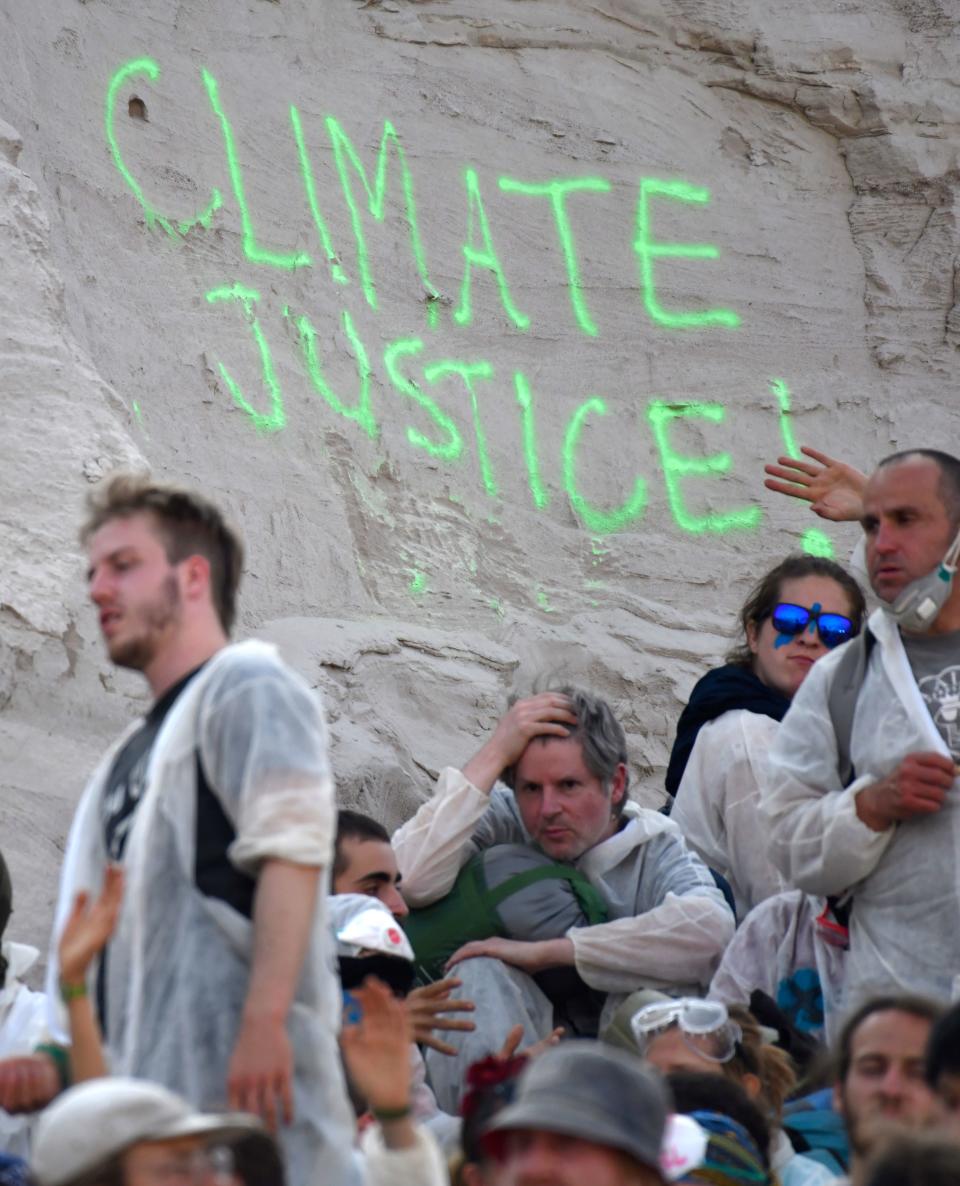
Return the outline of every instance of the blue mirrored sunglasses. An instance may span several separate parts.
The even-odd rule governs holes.
[[[789,603],[780,603],[774,608],[771,617],[774,628],[781,634],[792,636],[801,634],[812,621],[815,625],[821,640],[826,647],[832,648],[851,639],[855,633],[853,622],[846,616],[834,613],[829,613]]]

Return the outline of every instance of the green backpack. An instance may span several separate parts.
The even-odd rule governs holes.
[[[584,874],[571,865],[554,862],[537,850],[521,844],[495,846],[478,853],[462,868],[451,891],[445,897],[426,907],[412,910],[403,925],[414,951],[419,983],[427,983],[443,978],[446,960],[465,943],[497,936],[529,941],[562,937],[571,926],[592,926],[608,920],[608,909],[601,895]]]

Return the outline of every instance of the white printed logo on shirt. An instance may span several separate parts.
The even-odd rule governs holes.
[[[918,685],[933,719],[955,760],[960,756],[960,665],[954,665],[943,669],[939,674],[928,676],[919,681]]]

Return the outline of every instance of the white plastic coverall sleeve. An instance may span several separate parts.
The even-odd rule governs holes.
[[[389,1149],[385,1146],[380,1126],[373,1126],[364,1133],[361,1142],[365,1173],[363,1186],[447,1186],[450,1178],[442,1155],[436,1140],[419,1124],[415,1129],[417,1138],[416,1144],[408,1149],[398,1150]]]
[[[46,1022],[47,1006],[45,995],[31,990],[20,979],[35,965],[40,952],[34,947],[10,941],[3,941],[2,954],[8,961],[6,980],[0,992],[0,1059],[32,1054],[38,1044],[49,1039]],[[29,1160],[31,1131],[37,1114],[12,1114],[0,1109],[0,1151]]]
[[[871,830],[856,816],[856,793],[879,778],[881,773],[859,768],[855,782],[843,789],[838,772],[838,748],[829,709],[829,694],[833,672],[842,652],[837,650],[819,660],[800,687],[776,735],[761,795],[761,815],[769,830],[770,857],[791,885],[818,896],[841,895],[874,870],[893,836],[893,827],[881,833]]]
[[[631,992],[641,984],[662,983],[666,985],[693,983],[705,986],[710,980],[724,947],[734,933],[734,918],[726,905],[691,887],[682,897],[669,891],[659,905],[638,916],[623,918],[590,927],[572,929],[567,933],[573,942],[577,972],[589,986],[607,992]]]
[[[769,753],[779,729],[779,722],[765,715],[744,710],[732,710],[703,726],[698,734],[681,781],[671,815],[692,848],[730,883],[740,920],[756,905],[786,888],[784,881],[767,854],[767,835],[758,811],[761,786],[769,760]]]
[[[232,685],[223,696],[204,703],[199,720],[199,750],[207,780],[224,798],[237,835],[228,853],[232,862],[243,871],[254,876],[264,860],[278,859],[309,866],[329,866],[332,862],[336,812],[333,786],[325,751],[325,735],[317,726],[317,702],[304,684],[290,680],[281,668],[265,668]]]
[[[436,901],[449,893],[461,868],[477,852],[494,844],[516,842],[515,828],[497,839],[496,825],[483,819],[491,804],[491,796],[481,791],[468,781],[457,768],[448,767],[441,770],[433,796],[420,807],[414,816],[400,827],[392,836],[392,844],[403,879],[404,898],[410,906],[421,907]],[[483,832],[483,843],[473,839],[478,828]]]
[[[586,853],[576,863],[604,895],[615,921],[567,932],[573,942],[576,967],[586,984],[603,991],[631,991],[641,983],[674,986],[706,985],[734,929],[734,919],[706,868],[695,854],[688,850],[676,825],[668,818],[628,802],[624,810],[627,827]],[[393,842],[406,896],[412,905],[428,904],[449,892],[461,867],[475,853],[499,843],[530,843],[511,793],[500,786],[487,796],[471,785],[457,769],[443,770],[434,796],[394,835]]]

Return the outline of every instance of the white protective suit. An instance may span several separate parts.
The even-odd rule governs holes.
[[[254,876],[264,862],[277,859],[323,869],[310,942],[287,1024],[294,1055],[294,1123],[280,1133],[291,1186],[342,1185],[360,1181],[353,1149],[354,1127],[336,1046],[341,1004],[325,910],[335,828],[334,790],[327,757],[326,728],[319,699],[264,643],[246,642],[222,649],[182,691],[165,718],[150,755],[146,786],[133,819],[124,856],[126,886],[122,911],[107,957],[107,1048],[115,1071],[161,1082],[202,1110],[224,1110],[228,1066],[238,1032],[251,966],[253,923],[225,902],[199,893],[194,877],[197,757],[237,835],[227,854],[235,867]],[[134,727],[109,751],[88,783],[71,827],[63,868],[49,973],[48,997],[57,1001],[56,940],[77,890],[99,891],[106,860],[100,805],[113,760]]]
[[[47,1011],[45,994],[32,991],[21,980],[40,957],[38,950],[32,946],[4,940],[1,952],[8,962],[5,984],[0,993],[0,1059],[33,1054],[36,1046],[47,1039]],[[36,1116],[22,1114],[12,1115],[0,1109],[0,1151],[29,1160],[30,1131]]]
[[[612,920],[604,924],[570,929],[577,971],[587,986],[618,995],[644,987],[696,992],[705,987],[734,929],[734,919],[703,863],[687,849],[677,825],[664,816],[628,801],[624,808],[626,827],[573,862],[602,893]],[[472,785],[458,769],[442,770],[434,796],[394,834],[392,842],[403,879],[404,896],[411,906],[429,905],[449,892],[461,867],[478,851],[500,844],[531,843],[510,790],[498,784],[489,795]],[[453,1112],[467,1064],[498,1049],[512,1025],[524,1023],[526,1043],[545,1036],[552,1026],[552,1007],[530,977],[495,960],[475,959],[458,964],[455,974],[464,981],[462,995],[477,1002],[477,1033],[453,1037],[461,1051],[457,1058],[426,1055],[428,1070],[441,1107]]]
[[[787,1136],[781,1129],[771,1136],[770,1151],[770,1164],[780,1186],[836,1186],[837,1178],[828,1168],[811,1158],[796,1153]]]
[[[816,918],[822,912],[824,901],[805,894],[799,890],[790,890],[768,899],[752,910],[740,926],[726,950],[710,985],[708,997],[728,1005],[739,1004],[749,1006],[752,992],[760,989],[783,1008],[795,1025],[818,1036],[825,1030],[828,1042],[832,1043],[842,1019],[842,996],[846,951],[825,941],[816,928]],[[824,1019],[823,1028],[812,1024],[818,987]]]
[[[855,796],[864,787],[892,773],[907,754],[924,750],[950,756],[916,684],[895,622],[880,608],[868,620],[876,640],[855,707],[849,751],[857,778],[845,789],[840,786],[836,739],[829,711],[829,691],[843,647],[818,660],[797,694],[780,728],[771,757],[770,780],[761,793],[762,811],[770,829],[772,859],[792,884],[817,896],[853,894],[845,998],[846,1008],[854,1008],[864,996],[887,992],[918,992],[949,1000],[960,971],[960,789],[955,781],[940,812],[909,820],[878,833],[868,828],[856,815]]]
[[[754,906],[788,887],[767,854],[767,834],[758,811],[760,790],[780,722],[766,715],[736,708],[701,726],[686,766],[671,814],[689,844],[709,867],[721,874],[728,882],[734,895],[738,920],[742,920]]]

